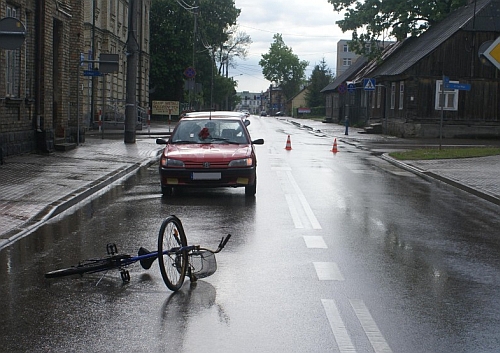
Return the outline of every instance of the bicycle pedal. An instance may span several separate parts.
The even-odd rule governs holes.
[[[108,243],[106,247],[108,256],[109,255],[113,255],[118,253],[117,247],[115,243]]]
[[[120,271],[121,278],[124,283],[126,283],[130,282],[130,275],[128,270],[124,270]]]

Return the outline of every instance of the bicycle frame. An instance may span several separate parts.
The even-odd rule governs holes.
[[[196,245],[187,245],[187,241],[181,221],[174,215],[167,217],[163,222],[158,237],[158,251],[150,251],[142,247],[139,250],[138,255],[134,256],[127,254],[119,254],[115,244],[107,244],[107,257],[90,259],[81,262],[77,265],[45,273],[45,278],[53,278],[79,274],[104,272],[115,269],[119,270],[123,282],[130,282],[130,275],[126,267],[139,261],[144,269],[149,269],[154,261],[158,259],[163,280],[169,289],[176,291],[180,289],[186,275],[194,282],[199,278],[207,277],[214,273],[217,267],[214,255],[222,250],[230,238],[230,234],[222,238],[216,250],[212,250]],[[166,245],[171,248],[166,249]]]

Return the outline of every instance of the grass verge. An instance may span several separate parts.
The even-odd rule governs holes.
[[[500,155],[500,147],[465,147],[461,148],[442,148],[441,150],[437,148],[430,148],[418,149],[406,151],[389,153],[390,157],[400,160],[422,160],[445,159],[470,158],[475,157],[480,157],[496,155]]]

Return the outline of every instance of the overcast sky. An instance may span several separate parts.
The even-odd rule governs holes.
[[[235,6],[242,10],[237,21],[239,25],[239,30],[249,35],[254,43],[250,44],[248,57],[244,60],[238,59],[236,68],[229,68],[229,77],[233,76],[238,83],[236,90],[241,91],[259,92],[265,91],[271,83],[263,77],[261,68],[258,64],[263,54],[268,53],[274,34],[280,33],[285,43],[300,60],[308,61],[309,65],[306,70],[306,75],[308,79],[315,65],[320,63],[323,58],[334,74],[336,69],[336,44],[341,39],[351,39],[351,32],[343,33],[335,22],[343,18],[343,14],[334,12],[333,7],[327,0],[235,0]]]

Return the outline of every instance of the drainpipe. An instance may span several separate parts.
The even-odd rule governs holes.
[[[45,21],[45,0],[39,0],[37,2],[35,26],[35,35],[36,47],[35,60],[36,64],[35,73],[35,105],[36,127],[37,131],[41,132],[43,127],[42,102],[41,104],[42,95],[41,93],[43,85],[42,81],[43,63],[43,45]]]

